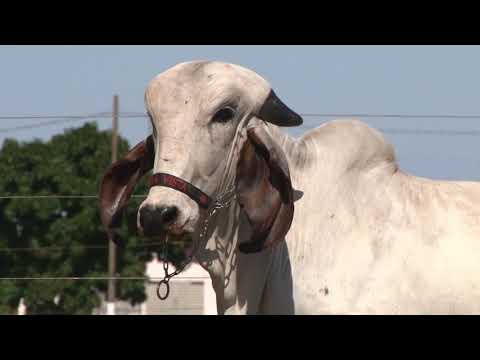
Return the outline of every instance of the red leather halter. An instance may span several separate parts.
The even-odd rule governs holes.
[[[171,188],[181,192],[185,194],[198,203],[200,207],[204,208],[208,208],[211,202],[211,198],[199,189],[198,188],[182,179],[172,175],[164,173],[156,173],[151,176],[149,183],[150,187],[155,186],[163,186]]]

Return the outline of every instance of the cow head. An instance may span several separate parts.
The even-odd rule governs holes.
[[[259,124],[249,128],[237,150],[235,187],[238,201],[253,228],[251,241],[240,245],[240,250],[244,252],[256,252],[282,239],[289,229],[293,216],[293,193],[287,161],[283,152],[265,129],[265,122],[281,126],[297,126],[303,123],[301,117],[284,105],[274,93],[267,81],[254,72],[239,66],[217,62],[190,62],[180,64],[160,74],[151,81],[145,93],[145,102],[153,130],[152,135],[132,149],[125,158],[112,165],[105,173],[100,192],[102,221],[109,234],[117,224],[122,211],[139,179],[152,168],[155,173],[167,173],[180,180],[178,186],[182,186],[181,179],[214,198],[223,176],[229,152],[240,122],[247,117],[250,124]],[[147,236],[156,236],[166,233],[179,235],[193,233],[197,228],[203,209],[193,197],[170,186],[152,186],[147,197],[138,209],[138,229]]]

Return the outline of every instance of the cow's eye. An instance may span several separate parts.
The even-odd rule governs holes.
[[[235,115],[235,110],[229,107],[225,107],[221,109],[212,117],[212,122],[216,122],[223,123],[230,121]]]

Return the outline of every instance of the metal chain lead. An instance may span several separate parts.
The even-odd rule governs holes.
[[[169,274],[168,271],[169,267],[168,256],[168,236],[166,236],[164,240],[163,251],[164,255],[163,256],[163,268],[165,273],[164,278],[158,283],[156,292],[157,296],[160,300],[165,300],[168,296],[170,291],[169,280],[183,271],[183,270],[193,259],[196,248],[183,264],[183,265],[176,269],[173,273]],[[164,284],[166,288],[166,293],[162,296],[160,293],[160,289]]]
[[[168,259],[168,236],[165,236],[163,247],[163,260],[164,278],[158,283],[156,292],[159,299],[164,300],[168,298],[170,290],[169,280],[183,271],[183,270],[193,259],[198,247],[198,242],[194,242],[194,248],[191,254],[184,263],[183,265],[178,268],[171,274],[168,273],[169,266]],[[215,214],[217,210],[227,207],[235,197],[233,186],[229,190],[217,198],[203,222],[201,231],[198,238],[202,239],[207,234],[210,218]],[[160,291],[163,284],[166,288],[166,293],[162,297]]]

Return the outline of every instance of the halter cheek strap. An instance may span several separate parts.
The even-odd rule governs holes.
[[[211,202],[211,198],[195,186],[176,176],[164,173],[155,173],[150,179],[150,187],[155,186],[163,186],[171,188],[181,192],[185,194],[198,203],[200,207],[204,208],[208,208]]]

